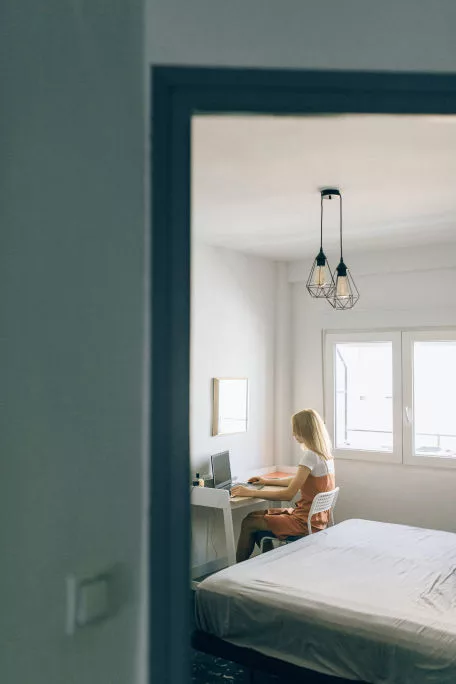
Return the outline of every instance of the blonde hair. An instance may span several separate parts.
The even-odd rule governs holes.
[[[293,434],[300,443],[304,444],[306,448],[315,453],[323,459],[328,460],[332,458],[332,447],[330,438],[325,425],[319,414],[314,409],[305,409],[298,412],[292,416],[292,424]]]

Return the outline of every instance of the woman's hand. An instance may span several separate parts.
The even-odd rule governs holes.
[[[246,487],[238,485],[238,486],[233,487],[230,492],[232,496],[247,497],[251,497],[252,495],[252,490]]]
[[[265,480],[264,482],[263,478],[256,476],[252,477],[248,480],[248,483],[256,484],[260,485],[264,485],[265,484]]]

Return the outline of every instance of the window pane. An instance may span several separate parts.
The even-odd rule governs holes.
[[[393,452],[392,361],[392,342],[364,342],[335,344],[335,447],[340,449]]]
[[[413,367],[414,375],[413,379],[414,391],[414,449],[416,455],[456,457],[456,426],[455,403],[456,363],[456,341],[447,340],[443,341],[426,341],[414,343]]]

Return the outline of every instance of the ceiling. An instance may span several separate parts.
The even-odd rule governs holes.
[[[344,252],[456,241],[456,117],[353,115],[312,117],[195,116],[192,125],[192,179],[193,237],[198,241],[278,260],[294,260],[316,254],[319,246],[320,214],[320,187],[339,187],[343,195]],[[325,201],[324,244],[326,253],[338,255],[339,232],[337,200]]]

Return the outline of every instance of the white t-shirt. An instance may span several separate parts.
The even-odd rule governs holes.
[[[331,474],[335,472],[333,459],[327,460],[322,458],[313,452],[303,448],[304,452],[300,460],[298,465],[307,467],[311,471],[311,475],[315,477],[319,477]]]

